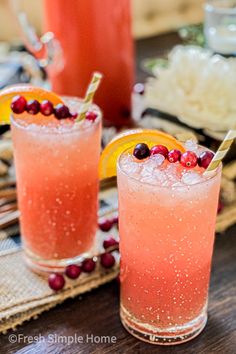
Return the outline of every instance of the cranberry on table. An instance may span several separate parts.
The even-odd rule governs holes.
[[[45,100],[41,102],[40,107],[40,111],[43,115],[48,116],[54,113],[54,109],[53,105],[50,101],[46,100]]]
[[[105,249],[115,246],[118,246],[119,244],[119,242],[113,238],[112,237],[108,237],[110,238],[105,239],[103,243],[104,250]]]
[[[174,163],[180,160],[181,154],[182,153],[178,150],[176,149],[172,149],[174,150],[169,151],[167,157],[167,158],[170,163]]]
[[[100,262],[103,267],[108,269],[109,268],[113,267],[115,263],[115,259],[113,255],[110,253],[106,253],[102,254],[100,258]]]
[[[160,144],[161,145],[156,145],[151,148],[150,153],[152,155],[159,154],[163,155],[166,158],[168,154],[169,150],[168,152],[167,146],[166,148],[165,146]]]
[[[83,272],[88,273],[92,272],[95,268],[96,264],[94,260],[92,259],[85,259],[82,263],[81,267]]]
[[[117,216],[112,219],[113,224],[118,224],[118,216]]]
[[[198,159],[198,164],[199,166],[204,168],[206,169],[208,167],[214,156],[214,153],[210,151],[205,151],[201,153]]]
[[[29,100],[26,105],[26,110],[29,114],[36,115],[38,112],[39,114],[40,108],[40,103],[36,100],[32,100],[34,99],[30,100]]]
[[[27,102],[25,98],[23,96],[17,95],[15,96],[14,96],[11,102],[11,108],[14,113],[19,114],[23,113],[25,111]]]
[[[69,108],[63,104],[59,103],[61,104],[56,105],[56,107],[54,109],[54,113],[56,117],[56,118],[61,119],[65,119],[70,117],[70,115]]]
[[[63,276],[64,275],[62,275],[58,273],[53,273],[49,275],[48,279],[48,283],[50,288],[55,291],[59,291],[59,290],[63,289],[63,288],[65,284],[65,280]]]
[[[190,151],[187,151],[181,155],[180,160],[181,165],[187,168],[193,168],[197,165],[198,161],[198,157],[197,156],[194,152]]]
[[[86,119],[91,121],[95,121],[98,115],[95,111],[88,111],[86,114]]]
[[[77,279],[81,273],[81,267],[75,264],[71,264],[66,267],[65,272],[66,276],[71,279]]]
[[[98,225],[101,231],[106,232],[110,231],[110,229],[111,229],[113,225],[113,221],[108,219],[107,219],[103,221],[100,221],[98,224]]]
[[[140,160],[144,159],[150,156],[150,151],[148,146],[146,146],[148,145],[144,143],[140,143],[136,145],[133,152],[134,157]]]

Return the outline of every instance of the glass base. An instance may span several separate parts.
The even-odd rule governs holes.
[[[181,344],[185,342],[189,341],[197,336],[204,328],[207,322],[207,313],[205,308],[199,316],[195,319],[189,322],[182,326],[178,326],[164,329],[155,327],[146,323],[142,323],[133,316],[121,305],[120,311],[120,315],[121,321],[125,329],[131,334],[135,337],[143,341],[147,342],[151,344],[160,345],[174,345]]]
[[[89,252],[84,253],[72,258],[68,258],[57,260],[56,259],[46,260],[33,254],[33,253],[28,250],[24,249],[24,258],[26,263],[33,272],[40,273],[64,272],[66,266],[70,265],[71,264],[76,264],[80,263],[86,258],[91,258],[94,253],[94,249],[89,251]]]

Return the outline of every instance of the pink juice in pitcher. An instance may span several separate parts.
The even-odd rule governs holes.
[[[105,122],[110,125],[122,126],[130,123],[130,118],[131,94],[134,82],[134,57],[133,40],[131,30],[131,5],[129,0],[69,0],[44,0],[44,5],[45,23],[44,27],[46,31],[52,31],[61,44],[64,60],[64,69],[57,74],[49,73],[54,91],[60,94],[73,95],[81,97],[84,95],[91,72],[96,70],[101,72],[104,76],[102,84],[102,89],[96,94],[96,102],[101,108],[104,114]]]

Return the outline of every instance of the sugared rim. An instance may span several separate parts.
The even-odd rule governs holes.
[[[100,122],[102,118],[102,112],[99,107],[95,104],[92,104],[91,107],[93,109],[98,113],[98,116],[94,122],[91,122],[91,124],[83,125],[83,121],[75,122],[72,124],[74,125],[67,129],[62,130],[63,126],[61,125],[54,126],[46,125],[37,125],[37,126],[32,123],[24,125],[20,123],[15,119],[14,114],[11,114],[10,120],[12,125],[16,126],[18,130],[19,129],[30,132],[31,133],[37,133],[48,135],[58,134],[63,135],[68,134],[72,134],[78,131],[84,132],[89,130],[97,126]],[[77,97],[69,96],[62,96],[63,101],[70,107],[71,105],[71,101],[75,101],[78,104],[82,102],[82,99]],[[33,127],[33,129],[30,128],[31,124]]]
[[[222,167],[222,162],[219,166],[214,174],[208,178],[202,181],[191,185],[177,186],[171,186],[173,187],[168,186],[164,186],[147,182],[143,182],[132,176],[122,169],[120,161],[122,158],[123,157],[135,147],[135,145],[134,144],[133,148],[129,148],[122,152],[117,161],[117,170],[119,170],[122,174],[126,176],[130,179],[133,180],[138,183],[143,185],[147,185],[155,188],[159,188],[163,189],[163,188],[171,190],[184,189],[188,189],[196,186],[203,185],[217,178],[220,173],[221,173]],[[200,145],[198,145],[198,146],[203,148],[208,151],[212,151]]]

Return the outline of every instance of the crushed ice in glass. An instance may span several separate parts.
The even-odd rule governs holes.
[[[138,160],[131,154],[127,154],[122,156],[120,163],[121,168],[125,173],[141,182],[156,185],[174,188],[180,187],[184,187],[196,184],[202,182],[207,179],[203,174],[203,169],[198,166],[192,169],[188,169],[182,166],[179,162],[175,163],[169,163],[161,154],[154,155],[144,160]],[[198,147],[196,143],[192,141],[188,141],[188,149],[194,151],[198,154]]]

